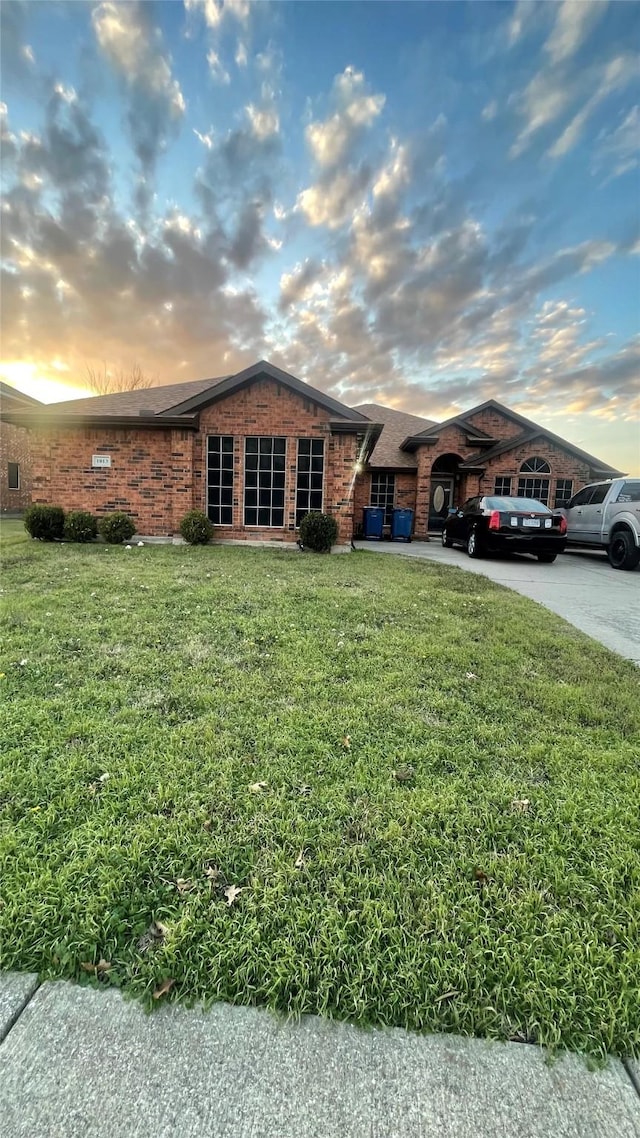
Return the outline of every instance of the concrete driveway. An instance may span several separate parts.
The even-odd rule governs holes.
[[[557,614],[608,648],[640,665],[640,567],[630,572],[615,571],[610,567],[605,555],[597,552],[570,551],[560,556],[553,565],[544,565],[527,556],[495,557],[472,560],[460,548],[444,549],[438,537],[428,542],[397,543],[356,541],[356,548],[378,553],[428,559],[482,575],[536,601]]]

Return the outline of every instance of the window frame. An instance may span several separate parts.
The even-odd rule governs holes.
[[[242,513],[243,529],[285,529],[286,494],[287,480],[287,440],[286,436],[250,436],[244,436],[244,468]],[[255,470],[256,478],[255,486],[248,485],[247,474],[252,473],[247,466],[247,458],[249,453],[256,455],[257,462]],[[267,473],[267,468],[261,467],[261,459],[266,458],[270,453],[271,461],[268,471],[271,475],[270,487],[260,486],[260,476]],[[275,442],[283,444],[282,450],[277,452],[278,457],[283,459],[282,471],[276,471],[273,462],[276,452],[274,446]],[[260,505],[260,492],[267,489],[270,493],[270,503],[268,507]],[[256,505],[247,505],[247,490],[256,490]],[[273,506],[274,489],[282,493],[282,506]],[[260,521],[260,510],[269,509],[269,522]],[[274,477],[275,473],[282,474],[282,486],[274,486]],[[247,510],[255,511],[256,522],[247,522]],[[273,521],[274,510],[282,513],[282,520],[278,522]],[[248,443],[257,441],[257,448],[255,452],[248,450]],[[262,443],[271,443],[271,449],[262,448]]]
[[[519,474],[524,475],[551,475],[551,468],[549,462],[538,455],[533,455],[522,463],[519,469]]]
[[[7,480],[8,490],[15,492],[21,490],[20,468],[20,464],[17,462],[8,461],[7,466]],[[15,478],[16,485],[11,485],[11,476],[12,468],[15,468],[16,480]]]
[[[554,509],[566,508],[573,497],[573,479],[556,479],[554,491]],[[559,498],[559,488],[562,484],[562,491],[563,497]],[[569,492],[566,491],[567,485],[569,488]]]
[[[224,528],[233,527],[233,511],[234,507],[233,498],[235,486],[235,436],[215,434],[206,436],[206,515],[214,526]],[[212,505],[210,498],[211,483],[209,471],[210,442],[216,439],[220,440],[220,466],[219,471],[220,481],[217,487],[222,498],[222,489],[231,489],[231,504],[219,502],[217,506]],[[226,486],[221,477],[225,472],[222,462],[224,453],[231,454],[231,481]],[[230,522],[222,521],[214,521],[210,514],[212,510],[218,509],[220,518],[225,508],[230,510],[231,518]],[[231,450],[225,452],[222,447],[225,440],[231,440]]]
[[[310,512],[323,512],[325,495],[325,437],[311,436],[297,437],[296,446],[295,501],[294,506],[295,511],[294,522],[295,528],[299,529],[303,517]],[[299,486],[301,476],[307,475],[311,483],[311,475],[319,473],[312,469],[313,459],[322,458],[321,481],[320,491],[310,485],[306,489]],[[309,471],[300,471],[300,458],[309,457]],[[309,444],[309,456],[301,455],[301,444]],[[307,496],[307,508],[299,506],[300,495]],[[312,505],[312,495],[320,495],[320,506]],[[321,454],[313,454],[314,444],[320,444]]]
[[[518,490],[517,497],[532,498],[542,502],[544,505],[549,506],[549,502],[551,479],[548,477],[543,477],[527,474],[518,476]],[[542,485],[546,483],[546,493],[542,492]],[[527,482],[531,484],[531,490],[526,486]],[[536,491],[536,484],[538,484],[540,491]],[[522,484],[525,484],[525,489],[522,488]]]
[[[635,487],[640,485],[640,479],[636,478],[626,478],[619,489],[615,499],[616,502],[622,502],[622,504],[629,504],[637,502],[640,502],[640,497],[636,498],[632,497],[623,499],[623,495],[627,486],[631,485]],[[633,489],[632,493],[637,493],[637,491]]]
[[[513,480],[513,476],[499,475],[494,477],[494,488],[493,497],[512,497],[511,490],[511,485]],[[508,483],[508,490],[498,490],[498,482],[504,483]]]
[[[382,508],[384,511],[383,525],[391,525],[391,515],[395,507],[396,493],[396,475],[395,471],[382,471],[371,472],[370,499],[369,505],[374,508]],[[386,479],[386,488],[383,494],[379,489],[374,491],[374,479]],[[389,505],[389,479],[391,484],[391,497]],[[382,498],[382,502],[373,498],[377,499]]]

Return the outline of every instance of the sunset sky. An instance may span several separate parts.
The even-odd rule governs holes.
[[[617,467],[640,474],[640,220],[638,6],[634,3],[581,2],[468,3],[252,2],[237,0],[173,0],[163,3],[4,2],[2,13],[2,378],[46,402],[84,393],[87,366],[118,369],[136,362],[159,384],[228,373],[264,357],[348,403],[378,402],[437,419],[493,396]]]

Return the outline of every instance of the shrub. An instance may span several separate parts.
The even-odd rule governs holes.
[[[79,543],[87,543],[93,541],[96,537],[98,531],[96,518],[89,511],[78,510],[69,512],[65,517],[64,526],[64,536],[66,540]]]
[[[195,509],[188,512],[181,521],[180,528],[180,533],[186,542],[193,545],[202,544],[207,544],[213,534],[213,526],[205,514],[201,511]]]
[[[328,552],[336,541],[338,530],[337,522],[334,517],[318,512],[310,512],[303,517],[300,527],[300,543],[302,547],[308,548],[316,552]]]
[[[117,511],[111,514],[105,515],[98,523],[98,530],[108,544],[120,544],[124,541],[130,540],[136,531],[136,526],[132,519],[125,513],[121,511]]]
[[[40,505],[31,505],[26,511],[24,521],[25,528],[32,538],[44,541],[53,541],[62,539],[64,532],[64,511],[60,506]]]

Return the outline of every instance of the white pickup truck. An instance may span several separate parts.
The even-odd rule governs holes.
[[[620,478],[608,481],[590,484],[577,492],[560,511],[567,520],[567,541],[571,545],[605,549],[610,563],[615,569],[632,570],[640,563],[640,478]]]

